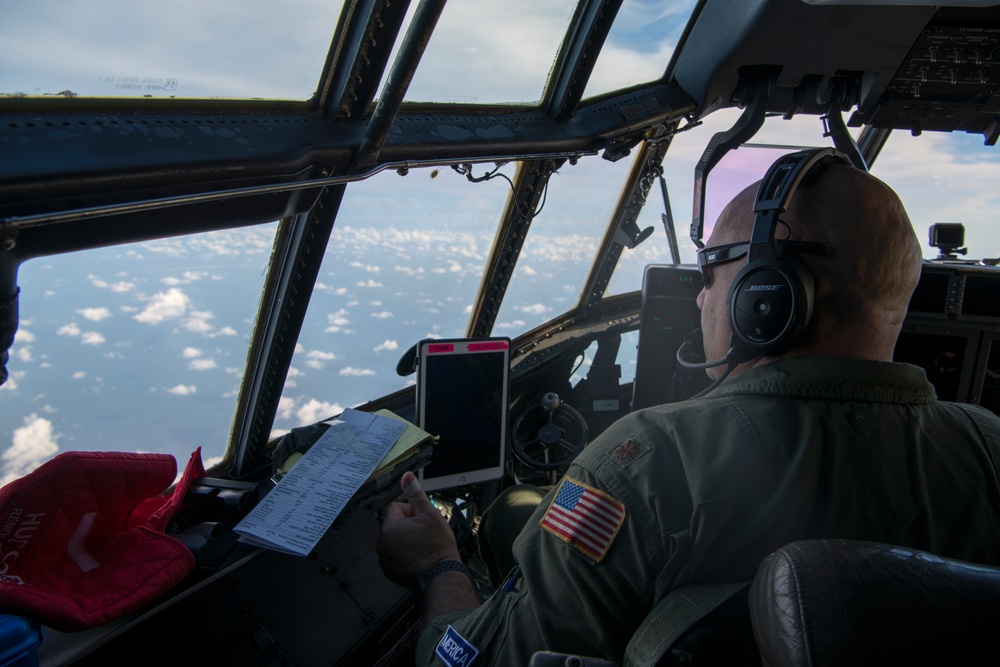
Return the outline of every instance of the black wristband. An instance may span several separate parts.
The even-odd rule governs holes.
[[[451,571],[460,571],[468,577],[469,573],[468,569],[461,561],[448,559],[441,561],[422,574],[418,575],[417,582],[420,593],[424,593],[432,580],[439,575]]]

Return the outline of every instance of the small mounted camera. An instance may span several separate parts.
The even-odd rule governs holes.
[[[938,248],[941,253],[937,259],[957,259],[956,254],[967,255],[967,248],[963,247],[965,229],[963,223],[935,223],[929,227],[929,242],[930,246]]]

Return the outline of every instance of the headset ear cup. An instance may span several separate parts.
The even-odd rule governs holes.
[[[802,262],[793,256],[787,255],[779,259],[763,259],[744,266],[737,274],[731,284],[729,295],[729,315],[730,325],[734,338],[742,345],[761,355],[780,351],[793,341],[809,324],[813,308],[814,288],[812,276]]]

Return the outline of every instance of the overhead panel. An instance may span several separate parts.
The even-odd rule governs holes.
[[[994,144],[1000,133],[1000,11],[993,10],[992,16],[977,15],[975,20],[944,11],[922,31],[876,107],[852,119],[852,125],[865,121],[875,127],[905,129],[918,133],[925,131],[960,131],[984,133],[987,143]]]

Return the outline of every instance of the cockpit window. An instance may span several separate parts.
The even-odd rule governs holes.
[[[663,65],[670,61],[689,18],[696,4],[696,0],[686,0],[664,3],[657,0],[624,0],[599,57],[585,91],[585,98],[634,85],[657,80],[664,75]]]
[[[404,99],[411,102],[436,102],[470,104],[534,103],[540,100],[554,60],[566,32],[566,26],[576,7],[576,0],[513,0],[501,2],[483,2],[479,0],[450,0],[444,8]],[[418,3],[413,2],[389,63],[392,63]]]
[[[502,178],[474,185],[449,169],[413,169],[404,178],[391,171],[348,186],[315,287],[281,399],[274,427],[276,433],[314,422],[407,386],[413,380],[396,375],[396,363],[407,349],[423,338],[464,337],[500,215],[510,189]],[[504,169],[513,175],[512,164]]]
[[[576,165],[566,164],[550,178],[542,210],[532,222],[507,292],[502,303],[494,330],[494,334],[514,337],[531,329],[576,306],[580,298],[581,288],[595,259],[600,238],[613,212],[616,199],[628,174],[631,159],[623,159],[613,163],[596,157],[580,159]]]
[[[308,100],[315,94],[343,2],[245,0],[237,3],[184,1],[166,4],[153,0],[70,2],[38,0],[31,2],[8,2],[0,4],[0,96],[247,99]]]
[[[940,222],[959,222],[965,226],[965,243],[969,259],[1000,258],[1000,242],[995,231],[997,212],[1000,208],[1000,192],[995,185],[1000,182],[1000,154],[994,146],[985,146],[982,135],[958,133],[949,134],[926,132],[916,138],[906,131],[895,131],[888,139],[872,169],[873,174],[885,181],[898,193],[905,206],[927,259],[939,257],[940,250],[930,246],[928,230],[932,224]]]
[[[225,454],[254,318],[276,227],[270,225],[200,234],[33,259],[20,266],[20,322],[8,365],[10,377],[0,388],[4,407],[0,414],[0,485],[21,476],[62,451],[83,450],[163,452],[175,455],[181,467],[199,445],[207,466],[222,459]]]

